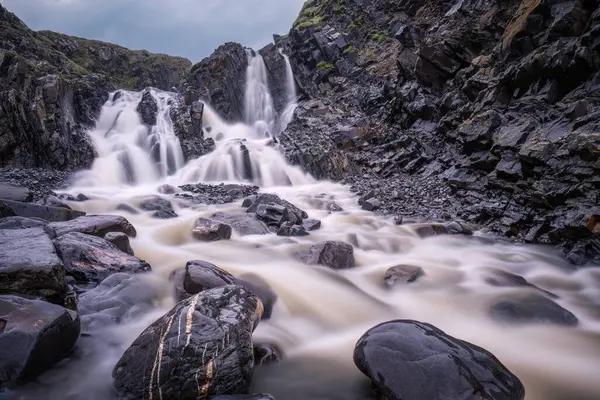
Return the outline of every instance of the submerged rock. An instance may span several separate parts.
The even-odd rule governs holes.
[[[151,215],[155,218],[164,219],[176,218],[178,215],[176,214],[170,201],[158,196],[153,196],[140,202],[140,208],[146,211],[156,211]]]
[[[199,241],[212,241],[227,240],[231,238],[232,231],[232,227],[226,224],[207,218],[198,218],[195,222],[192,228],[192,236]]]
[[[232,227],[235,232],[241,236],[254,235],[262,235],[270,233],[268,226],[263,222],[258,220],[252,215],[246,214],[236,215],[232,215],[219,212],[212,215],[210,219],[226,224]]]
[[[421,277],[425,275],[424,270],[420,267],[408,265],[398,265],[390,268],[385,272],[384,279],[386,286],[391,287],[397,283],[397,282],[410,283],[414,282]]]
[[[277,231],[277,236],[286,236],[288,237],[293,236],[297,237],[310,235],[309,234],[306,229],[303,225],[294,224],[290,222],[284,222]]]
[[[122,232],[129,236],[134,237],[138,234],[133,226],[126,218],[116,215],[87,215],[70,221],[60,222],[55,222],[48,225],[56,232],[57,237],[73,232],[78,232],[99,237],[103,237],[110,232]]]
[[[389,400],[457,399],[499,399],[523,400],[525,392],[522,383],[494,355],[482,348],[448,335],[439,329],[431,325],[414,321],[398,320],[378,325],[368,331],[358,340],[354,352],[354,363],[371,381],[374,389],[378,394],[379,398]]]
[[[312,246],[309,250],[296,253],[296,257],[303,262],[307,264],[319,264],[334,269],[347,269],[355,267],[355,260],[352,245],[344,242],[336,241],[329,241]]]
[[[63,261],[67,274],[82,282],[99,282],[112,274],[119,272],[137,273],[150,271],[151,267],[148,263],[122,251],[110,242],[102,238],[83,234],[78,232],[73,232],[61,236],[54,240],[54,243],[58,254]]]
[[[258,298],[241,287],[229,285],[205,291],[179,303],[170,311],[156,321],[141,334],[125,352],[113,370],[114,385],[121,397],[131,399],[151,398],[188,399],[204,398],[229,393],[247,393],[250,388],[253,366],[253,356],[252,333],[262,314],[262,304]]]
[[[490,309],[490,313],[493,318],[501,322],[514,323],[528,323],[551,324],[570,326],[578,326],[578,320],[576,316],[553,301],[541,295],[536,294],[532,294],[524,297],[516,298],[508,298],[495,303]]]
[[[30,381],[66,356],[75,345],[80,333],[80,322],[77,313],[57,305],[37,300],[30,300],[15,296],[9,296],[1,295],[0,300],[0,388],[10,387]]]

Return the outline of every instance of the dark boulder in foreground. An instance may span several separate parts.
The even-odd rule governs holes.
[[[0,294],[18,294],[43,297],[55,301],[60,301],[65,295],[67,291],[67,286],[65,278],[65,269],[62,262],[57,255],[51,239],[42,227],[34,227],[22,229],[6,229],[0,230]]]
[[[116,215],[87,215],[70,221],[60,222],[55,222],[48,225],[56,231],[56,236],[61,236],[73,232],[78,232],[95,236],[102,237],[111,232],[122,232],[134,238],[137,234],[136,230],[133,226],[126,218]]]
[[[492,318],[501,322],[512,323],[528,323],[551,324],[570,326],[574,326],[578,325],[578,320],[576,316],[553,301],[539,294],[532,294],[524,297],[512,298],[507,298],[496,303],[491,307],[490,312]]]
[[[57,305],[37,300],[30,300],[15,296],[0,296],[0,388],[8,387],[27,382],[51,367],[67,355],[75,345],[80,333],[80,323],[76,312],[71,311]]]
[[[20,202],[8,200],[0,200],[0,209],[10,209],[16,215],[28,218],[39,218],[50,222],[67,221],[86,215],[85,213],[80,211],[72,210],[60,207],[55,207],[26,202]]]
[[[452,337],[432,325],[409,320],[397,320],[378,325],[366,332],[357,342],[354,352],[354,361],[357,366],[372,382],[373,388],[380,399],[390,400],[485,399],[519,400],[524,398],[524,387],[518,378],[513,374],[492,354],[484,349],[472,344]]]
[[[235,278],[229,273],[213,264],[203,261],[195,260],[187,263],[185,269],[185,273],[183,285],[187,293],[193,295],[209,289],[232,284],[235,282]]]
[[[222,394],[245,393],[249,391],[253,368],[253,356],[252,333],[262,314],[262,304],[258,298],[241,287],[230,285],[205,291],[179,303],[170,311],[156,321],[141,334],[126,351],[113,370],[114,385],[121,398],[130,399],[152,398],[159,399],[184,399],[209,398]]]
[[[196,240],[203,241],[212,241],[227,240],[231,238],[232,232],[232,227],[218,221],[206,218],[198,218],[195,222],[192,228],[192,235]]]
[[[151,269],[150,265],[142,260],[123,252],[110,242],[102,238],[83,234],[78,232],[74,232],[59,237],[54,241],[56,249],[63,262],[68,275],[73,276],[76,280],[84,282],[99,282],[114,273],[121,272],[136,273],[150,271]]]
[[[336,270],[343,269],[347,269],[355,267],[355,260],[352,245],[344,242],[336,241],[327,241],[313,246],[308,250],[296,253],[296,257],[303,262],[310,265],[319,264]]]
[[[267,225],[253,216],[248,214],[236,215],[232,215],[219,212],[211,216],[211,219],[231,226],[236,233],[242,236],[253,235],[262,235],[270,233],[270,231]]]
[[[272,396],[268,394],[262,393],[262,394],[240,395],[224,395],[213,397],[209,400],[274,400],[276,399]]]
[[[262,319],[266,320],[271,317],[274,305],[277,300],[277,295],[265,280],[258,275],[251,273],[246,273],[235,279],[235,283],[243,287],[258,296],[262,302],[264,310],[263,312]]]

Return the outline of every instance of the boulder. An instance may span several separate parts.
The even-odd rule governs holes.
[[[291,203],[283,199],[276,195],[272,194],[263,193],[257,195],[256,198],[244,200],[243,204],[247,204],[251,202],[246,211],[249,213],[257,213],[259,206],[269,204],[273,205],[278,205],[288,210],[292,214],[296,217],[296,220],[301,221],[306,218],[308,218],[308,214],[304,211],[295,206]]]
[[[39,218],[51,222],[64,221],[68,221],[85,215],[85,213],[80,211],[72,210],[60,207],[56,207],[41,205],[33,203],[12,201],[10,200],[0,200],[0,209],[5,209],[7,208],[13,211],[14,215],[29,218]]]
[[[156,321],[141,334],[125,352],[113,370],[114,385],[121,398],[138,399],[144,398],[185,399],[207,398],[228,393],[245,393],[249,391],[253,368],[253,356],[252,333],[262,315],[262,304],[258,298],[239,286],[228,285],[205,291],[179,303],[170,311]]]
[[[196,260],[194,261],[190,261],[186,264],[183,285],[184,290],[190,295],[194,295],[203,291],[206,290],[235,283],[235,278],[229,273],[213,264],[203,261]]]
[[[15,296],[1,295],[0,300],[0,389],[10,387],[30,381],[65,357],[75,345],[80,333],[80,322],[77,313],[57,305],[38,300],[31,300]]]
[[[389,400],[458,399],[505,399],[518,400],[524,398],[524,387],[517,377],[508,370],[494,355],[482,348],[448,335],[434,326],[416,321],[398,320],[380,324],[370,329],[358,340],[354,352],[354,363],[370,379],[379,398]]]
[[[42,228],[48,235],[53,240],[56,236],[55,231],[49,226],[47,222],[39,219],[32,219],[23,217],[15,216],[11,216],[0,219],[0,230],[6,229],[8,230],[13,229]]]
[[[108,241],[114,245],[120,250],[130,255],[134,255],[133,249],[131,247],[128,235],[124,233],[120,232],[108,232],[103,238]]]
[[[0,199],[4,199],[9,200],[21,202],[33,202],[33,193],[29,189],[22,187],[1,183],[0,184]]]
[[[157,121],[158,106],[149,88],[148,90],[145,90],[139,103],[136,109],[139,115],[142,122],[148,126],[152,126],[156,125]]]
[[[258,275],[251,273],[247,273],[235,278],[235,284],[243,287],[254,294],[259,297],[263,304],[264,311],[261,319],[266,320],[271,317],[274,305],[277,300],[277,295],[265,280]]]
[[[212,241],[227,240],[231,238],[232,232],[232,227],[226,224],[207,218],[198,218],[195,222],[192,228],[192,235],[196,240],[203,241]]]
[[[501,322],[517,324],[530,323],[547,324],[551,324],[567,326],[578,326],[578,321],[577,317],[551,300],[539,294],[531,294],[523,297],[509,298],[504,299],[494,304],[490,309],[490,315],[494,319]]]
[[[77,281],[86,282],[100,282],[110,275],[118,272],[137,273],[150,271],[151,267],[148,263],[122,251],[113,244],[105,239],[77,232],[73,232],[61,236],[54,240],[55,247],[60,258],[63,260],[67,275],[74,277]]]
[[[376,198],[369,198],[363,202],[361,206],[363,210],[370,211],[374,211],[378,210],[381,206],[381,201]]]
[[[282,224],[277,231],[277,236],[286,236],[288,237],[293,236],[297,237],[310,235],[309,234],[306,229],[303,225],[294,224],[288,221]]]
[[[42,227],[33,227],[20,229],[0,229],[0,294],[18,294],[43,297],[55,301],[61,301],[67,293],[67,286],[65,276],[65,267],[57,255],[51,239]]]
[[[52,195],[46,197],[43,202],[43,205],[60,208],[63,208],[71,210],[72,208],[67,204],[57,197]]]
[[[262,235],[270,233],[268,226],[263,222],[258,220],[252,215],[247,214],[237,215],[232,215],[219,212],[210,217],[211,220],[220,222],[231,226],[236,233],[242,236],[253,235]]]
[[[293,225],[301,221],[297,219],[295,215],[289,211],[289,209],[281,205],[271,203],[265,204],[260,204],[257,208],[255,213],[258,218],[263,221],[269,226],[276,227],[281,227],[284,223],[288,222]]]
[[[165,194],[173,194],[177,192],[178,190],[177,188],[171,185],[167,184],[161,184],[157,189],[158,193]]]
[[[398,282],[406,283],[410,283],[414,282],[421,277],[425,275],[424,270],[420,267],[408,265],[399,265],[390,268],[385,272],[384,277],[384,281],[387,287],[392,287]]]
[[[312,231],[317,230],[321,228],[321,222],[320,220],[312,219],[305,219],[302,223],[302,225],[306,231]]]
[[[549,297],[554,298],[559,297],[552,293],[544,290],[532,284],[525,279],[521,276],[508,272],[501,270],[496,270],[489,276],[484,279],[486,283],[492,286],[501,287],[524,287],[533,289],[539,291]]]
[[[281,353],[274,345],[268,344],[254,344],[254,365],[261,365],[281,361]]]
[[[319,264],[334,269],[347,269],[355,267],[355,260],[352,245],[344,242],[336,241],[329,241],[313,245],[309,250],[296,253],[296,257],[303,262],[310,265]]]
[[[140,202],[140,206],[143,210],[148,211],[155,211],[152,216],[155,218],[163,219],[167,219],[174,218],[178,216],[175,212],[172,205],[170,201],[158,196],[153,196]]]
[[[95,236],[102,237],[111,232],[122,232],[134,238],[137,234],[136,230],[133,226],[126,218],[116,215],[87,215],[70,221],[49,223],[49,225],[56,233],[57,237],[73,232],[77,232]]]

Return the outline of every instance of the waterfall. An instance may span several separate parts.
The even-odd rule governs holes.
[[[278,133],[282,132],[287,128],[288,124],[292,121],[297,104],[297,98],[296,87],[293,73],[289,57],[280,50],[280,54],[284,57],[286,68],[286,105],[280,116],[279,121],[279,126]]]
[[[245,120],[247,124],[253,126],[258,132],[264,136],[274,135],[275,131],[275,124],[276,114],[273,100],[268,85],[268,81],[267,70],[262,56],[258,53],[248,49],[248,65],[246,75],[245,100]]]

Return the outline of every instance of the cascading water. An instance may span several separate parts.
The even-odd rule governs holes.
[[[283,132],[287,128],[288,124],[292,121],[297,104],[297,97],[296,86],[294,76],[289,57],[280,51],[280,53],[283,57],[285,61],[286,69],[286,99],[287,103],[284,109],[281,113],[279,120],[279,133]]]
[[[268,84],[268,79],[267,70],[262,56],[252,50],[248,50],[248,66],[246,76],[245,103],[245,120],[248,125],[253,126],[257,133],[263,136],[274,136],[276,129],[276,112]]]
[[[121,354],[144,328],[173,305],[168,278],[173,270],[183,267],[188,260],[200,259],[212,262],[237,276],[250,272],[263,278],[279,296],[270,320],[261,322],[254,334],[255,342],[276,344],[286,357],[273,368],[255,370],[253,391],[271,393],[280,400],[363,400],[373,398],[358,389],[369,386],[352,362],[353,344],[367,329],[380,322],[393,319],[415,319],[433,324],[450,334],[490,350],[525,383],[527,400],[600,399],[600,366],[600,269],[590,268],[574,271],[544,248],[487,242],[459,236],[419,237],[416,224],[398,226],[391,220],[362,210],[347,186],[325,181],[318,182],[286,162],[255,124],[227,124],[208,106],[204,112],[206,135],[216,139],[216,151],[189,163],[168,177],[166,168],[157,168],[148,143],[149,134],[134,111],[141,95],[124,91],[120,101],[113,95],[103,111],[93,135],[99,155],[88,177],[94,185],[76,184],[69,193],[85,193],[91,200],[69,205],[89,213],[121,214],[131,221],[139,234],[130,240],[136,255],[152,264],[153,272],[136,278],[150,281],[162,300],[151,313],[122,320],[119,325],[106,324],[80,342],[77,356],[45,375],[37,385],[23,389],[24,398],[111,399],[111,371]],[[300,238],[282,238],[274,234],[241,236],[235,232],[230,240],[208,243],[194,240],[190,229],[196,219],[218,213],[245,214],[239,203],[195,206],[170,195],[177,217],[167,221],[154,219],[151,212],[128,212],[118,205],[125,203],[135,207],[144,196],[159,195],[157,187],[163,183],[180,184],[200,181],[231,181],[259,183],[265,192],[275,193],[307,211],[310,217],[322,220],[322,228]],[[555,301],[576,315],[580,325],[571,328],[537,324],[514,326],[497,323],[489,317],[489,306],[501,298],[536,293],[536,287],[557,295]],[[345,272],[301,264],[292,255],[326,239],[353,242],[357,267]],[[246,101],[248,121],[272,120],[262,60],[255,58],[250,64],[248,76],[259,77],[247,87],[251,93]],[[383,286],[383,276],[388,267],[406,265],[423,268],[424,276],[415,282],[390,289]],[[486,281],[502,271],[520,275],[534,286],[492,286]],[[125,182],[124,166],[118,155],[127,150],[136,185],[113,186]],[[160,109],[166,110],[169,95],[155,92]],[[166,129],[157,138],[172,141],[172,130]],[[345,210],[331,213],[329,205],[333,200]],[[161,151],[159,161],[166,163]]]

